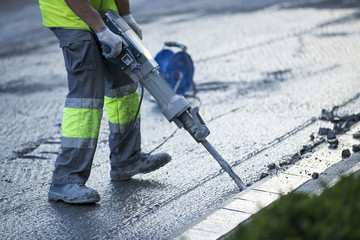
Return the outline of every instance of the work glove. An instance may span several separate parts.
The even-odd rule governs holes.
[[[141,40],[142,38],[142,31],[137,23],[134,18],[133,18],[131,13],[129,14],[123,15],[122,17],[124,20],[132,29],[138,36]]]
[[[105,57],[106,58],[113,58],[117,56],[121,53],[122,49],[123,42],[122,38],[118,35],[115,34],[110,30],[107,27],[97,32],[96,33],[97,36],[102,45],[102,53]]]

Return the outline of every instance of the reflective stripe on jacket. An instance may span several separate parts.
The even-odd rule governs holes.
[[[43,23],[45,26],[52,27],[74,28],[85,29],[90,30],[89,26],[82,20],[69,8],[64,0],[39,0],[40,9],[42,14]],[[100,11],[100,7],[102,1],[101,11],[104,11],[110,9],[114,9],[112,10],[118,11],[116,4],[114,0],[90,0],[93,7],[98,11]]]

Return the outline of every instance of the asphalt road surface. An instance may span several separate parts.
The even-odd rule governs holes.
[[[164,41],[177,41],[186,45],[195,65],[194,80],[198,89],[197,98],[187,99],[194,106],[200,105],[200,112],[211,132],[208,139],[246,184],[250,185],[274,171],[268,164],[275,164],[278,169],[294,157],[305,145],[312,146],[311,151],[316,151],[316,141],[320,141],[319,127],[333,127],[333,123],[321,117],[325,109],[342,117],[360,113],[359,63],[360,59],[360,2],[355,0],[311,1],[238,1],[234,0],[214,1],[197,0],[193,1],[156,0],[152,1],[134,0],[132,4],[133,14],[143,29],[144,43],[154,55],[162,49]],[[1,142],[0,163],[0,239],[164,239],[239,192],[236,185],[202,146],[198,144],[185,132],[166,120],[147,93],[142,108],[142,147],[144,151],[167,151],[174,158],[169,164],[153,173],[137,176],[126,182],[111,182],[110,177],[107,118],[104,112],[97,151],[88,185],[100,193],[101,201],[96,205],[75,206],[47,201],[47,193],[55,160],[60,148],[62,110],[67,89],[66,73],[61,52],[56,39],[42,24],[37,1],[7,0],[1,9],[0,62],[0,138]]]

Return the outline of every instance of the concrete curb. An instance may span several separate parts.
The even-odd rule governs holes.
[[[172,235],[171,239],[181,240],[188,239],[205,240],[218,239],[222,236],[226,235],[238,225],[246,220],[253,214],[277,200],[281,195],[285,195],[295,190],[310,194],[321,194],[324,184],[331,186],[338,182],[341,176],[360,171],[360,153],[353,154],[350,158],[342,159],[340,154],[337,159],[327,159],[329,150],[326,144],[322,144],[319,150],[288,168],[284,171],[279,171],[275,174],[269,176],[254,184],[245,190],[241,192],[214,210],[210,212],[190,225],[187,229],[184,229]],[[360,128],[360,124],[358,124],[351,130],[340,137],[341,147],[335,151],[339,153],[353,143],[352,134]],[[318,166],[311,169],[313,161],[327,162],[320,170]],[[309,173],[316,171],[320,174],[319,178],[313,179]],[[300,172],[305,174],[298,174]]]

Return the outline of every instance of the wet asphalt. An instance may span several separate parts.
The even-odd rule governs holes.
[[[251,185],[274,170],[288,165],[304,157],[303,153],[316,153],[318,145],[328,146],[327,138],[318,133],[320,128],[334,128],[334,119],[323,117],[330,111],[337,116],[344,117],[360,113],[359,65],[360,59],[360,14],[358,1],[242,1],[228,0],[212,4],[208,1],[156,1],[133,0],[132,5],[134,17],[141,23],[144,35],[144,43],[153,55],[162,49],[164,41],[177,41],[186,45],[195,65],[194,80],[198,89],[197,98],[187,99],[194,106],[200,106],[200,112],[211,132],[208,140],[230,164],[235,172],[246,184]],[[239,192],[236,185],[211,156],[185,132],[166,120],[147,93],[142,108],[142,147],[144,151],[167,151],[174,159],[166,166],[153,173],[137,176],[126,182],[111,182],[110,177],[107,118],[104,112],[97,151],[88,185],[100,193],[101,201],[94,205],[75,206],[47,201],[47,193],[55,160],[59,151],[62,110],[67,89],[66,76],[61,51],[55,38],[41,23],[41,17],[36,1],[7,1],[1,11],[0,19],[8,24],[1,24],[0,75],[0,138],[1,142],[0,175],[0,239],[164,239],[222,203]],[[340,152],[328,147],[328,158],[342,158]],[[360,144],[356,138],[353,144]],[[347,131],[346,126],[340,134]]]

